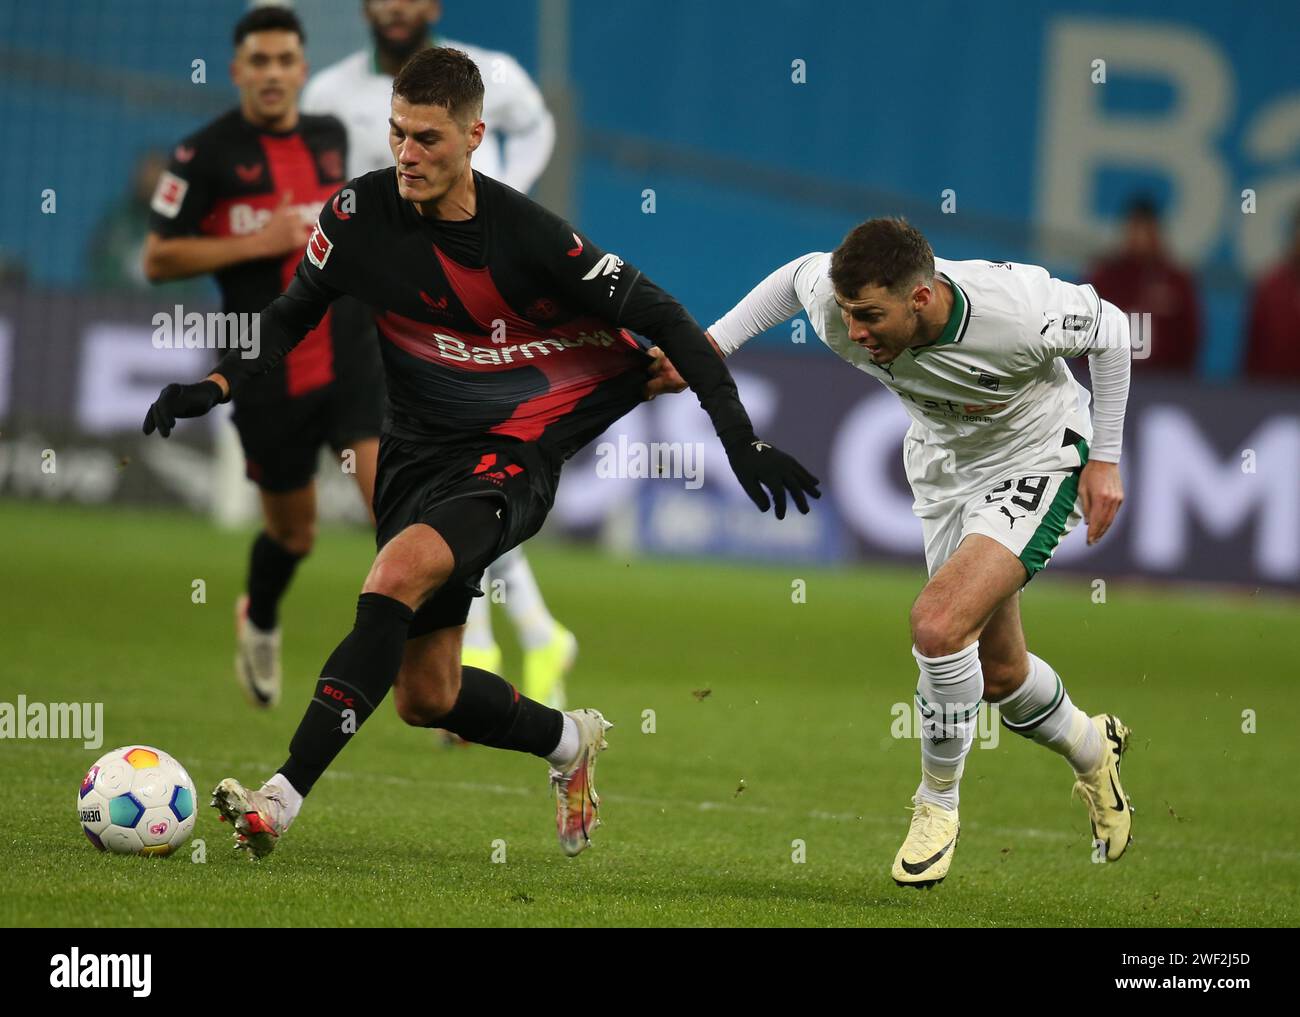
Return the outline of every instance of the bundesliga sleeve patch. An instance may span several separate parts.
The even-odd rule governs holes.
[[[151,209],[159,214],[168,218],[175,218],[181,209],[188,186],[188,181],[168,171],[164,171],[160,177],[151,201]]]
[[[307,243],[306,252],[309,261],[319,269],[323,269],[332,251],[333,244],[326,236],[318,220]]]

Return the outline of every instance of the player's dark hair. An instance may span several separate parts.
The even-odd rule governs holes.
[[[935,273],[934,255],[929,243],[919,230],[901,218],[876,218],[863,223],[851,230],[832,255],[830,275],[835,291],[845,297],[855,299],[864,286],[880,286],[896,294],[911,285],[931,282]]]
[[[301,42],[305,45],[306,39],[300,20],[292,10],[279,6],[260,6],[250,10],[241,17],[235,26],[233,36],[234,45],[237,49],[247,36],[255,32],[277,30],[291,31],[297,34]]]
[[[471,123],[481,115],[484,92],[484,87],[478,67],[466,53],[449,47],[431,47],[420,51],[407,60],[393,80],[393,94],[414,105],[434,105],[446,108],[452,118],[462,124]]]

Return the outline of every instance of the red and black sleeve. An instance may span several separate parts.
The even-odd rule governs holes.
[[[648,338],[667,355],[709,415],[719,436],[726,434],[727,440],[752,438],[752,425],[738,395],[734,380],[698,324],[678,301],[620,256],[604,251],[565,221],[555,218],[536,231],[523,231],[538,244],[535,254],[562,294],[574,306]]]
[[[232,396],[247,379],[262,375],[273,368],[310,332],[317,327],[334,300],[345,292],[346,271],[341,267],[345,257],[338,246],[340,242],[357,241],[349,233],[357,227],[343,223],[335,213],[332,199],[324,204],[308,241],[306,251],[286,289],[259,313],[256,356],[246,357],[243,349],[233,349],[220,360],[214,370],[228,380]]]

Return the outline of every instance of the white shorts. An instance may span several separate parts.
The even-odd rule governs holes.
[[[969,494],[943,501],[926,503],[918,508],[923,527],[926,560],[929,573],[932,577],[968,534],[979,533],[996,540],[1019,558],[1027,573],[1026,582],[1045,566],[1061,541],[1081,520],[1082,514],[1077,503],[1077,489],[1081,468],[1066,470],[1019,473]]]

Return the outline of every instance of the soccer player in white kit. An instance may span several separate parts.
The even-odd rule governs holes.
[[[747,340],[805,310],[818,337],[838,356],[897,393],[913,420],[904,443],[904,462],[923,529],[929,580],[911,608],[910,625],[919,678],[915,697],[923,719],[922,770],[909,831],[891,871],[899,885],[932,886],[948,874],[959,830],[958,787],[981,698],[997,703],[1008,728],[1065,757],[1076,772],[1075,790],[1088,807],[1097,858],[1116,861],[1130,842],[1131,805],[1120,783],[1120,763],[1130,732],[1113,714],[1088,715],[1074,706],[1053,666],[1027,651],[1019,611],[1019,591],[1050,559],[1061,538],[1086,516],[1089,544],[1104,536],[1122,501],[1119,461],[1130,366],[1128,320],[1091,288],[1054,279],[1041,267],[1003,262],[936,260],[924,235],[901,219],[873,219],[853,229],[834,253],[811,253],[780,267],[707,331],[722,355],[732,354]],[[1090,419],[1088,391],[1074,380],[1062,358],[1088,354],[1094,401]],[[669,365],[661,365],[660,391],[679,389]]]
[[[443,13],[440,0],[362,0],[362,11],[371,29],[373,44],[322,70],[309,81],[301,97],[304,111],[330,114],[343,121],[348,133],[348,178],[393,165],[387,125],[394,76],[411,54],[435,44],[466,52],[480,69],[485,89],[482,118],[486,126],[485,139],[475,154],[475,169],[526,194],[544,171],[554,147],[555,124],[536,85],[515,59],[505,53],[435,36],[432,31]],[[564,677],[577,656],[577,638],[551,615],[522,548],[514,548],[487,570],[487,591],[502,590],[507,614],[516,628],[524,653],[522,687],[525,695],[560,710],[565,706]],[[488,597],[474,598],[463,639],[462,663],[500,674],[503,654],[493,635]]]

